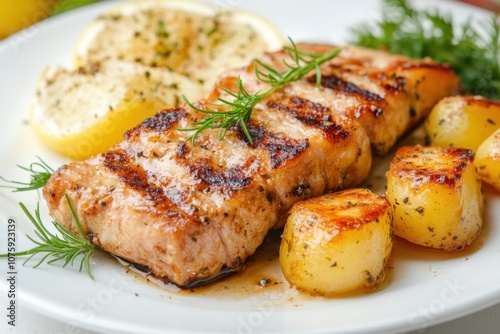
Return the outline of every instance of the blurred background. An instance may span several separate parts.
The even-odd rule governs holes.
[[[18,31],[44,19],[50,16],[56,15],[67,11],[76,8],[101,1],[112,1],[110,0],[0,0],[0,40]],[[500,0],[458,0],[460,1],[481,7],[490,10],[495,11],[500,13]]]

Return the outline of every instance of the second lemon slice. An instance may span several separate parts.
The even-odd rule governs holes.
[[[219,75],[227,69],[246,65],[251,60],[265,51],[277,50],[283,46],[284,38],[274,26],[260,16],[245,11],[221,9],[203,2],[180,0],[142,0],[129,2],[115,8],[93,21],[84,33],[75,48],[74,60],[76,65],[106,61],[114,58],[142,64],[146,66],[165,68],[189,77],[209,89]]]

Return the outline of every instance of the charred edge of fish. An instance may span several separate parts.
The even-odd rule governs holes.
[[[164,132],[172,128],[175,123],[184,118],[188,115],[185,109],[181,107],[177,107],[173,109],[167,109],[159,112],[153,116],[144,120],[141,124],[125,133],[125,138],[129,138],[135,135],[139,135],[143,130],[160,132]]]
[[[289,99],[282,99],[281,102],[273,100],[268,101],[267,106],[272,109],[282,111],[292,116],[304,124],[318,129],[322,131],[327,139],[332,142],[336,142],[339,138],[343,139],[348,138],[351,134],[349,130],[335,122],[332,116],[332,112],[329,108],[298,96],[294,96]]]
[[[384,99],[379,95],[377,94],[358,87],[354,84],[346,81],[334,75],[323,75],[321,79],[320,85],[323,87],[328,88],[351,95],[355,95],[360,98],[366,101],[381,101]],[[311,83],[316,83],[316,76],[310,76],[307,80]]]

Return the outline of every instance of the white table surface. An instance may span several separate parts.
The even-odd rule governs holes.
[[[416,334],[420,333],[431,334],[500,334],[500,303],[484,310],[456,320],[416,331],[404,333],[407,334]],[[41,315],[19,305],[16,323],[16,327],[9,326],[6,319],[2,319],[0,326],[0,333],[5,334],[65,334],[97,334],[95,332],[75,327]]]

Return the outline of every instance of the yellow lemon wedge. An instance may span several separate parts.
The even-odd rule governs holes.
[[[162,108],[179,104],[181,97],[179,91],[185,91],[188,98],[198,96],[200,88],[190,80],[180,75],[163,70],[121,61],[110,61],[97,66],[82,67],[78,70],[72,71],[60,68],[47,68],[40,79],[30,115],[30,123],[42,142],[55,151],[72,159],[81,160],[102,152],[121,140],[125,132]]]
[[[42,141],[56,152],[73,159],[81,160],[104,151],[121,140],[125,132],[159,110],[180,104],[182,94],[192,101],[198,99],[208,92],[221,73],[229,69],[246,65],[254,58],[267,51],[277,50],[285,44],[285,39],[269,22],[257,15],[243,11],[222,9],[202,2],[178,0],[136,0],[118,6],[98,17],[88,26],[74,48],[74,70],[55,68],[46,69],[40,80],[30,116],[30,122]]]
[[[47,0],[43,1],[37,0],[30,0],[12,1],[2,0],[0,3],[0,40],[18,31],[42,20],[49,16],[56,2],[55,0]]]

